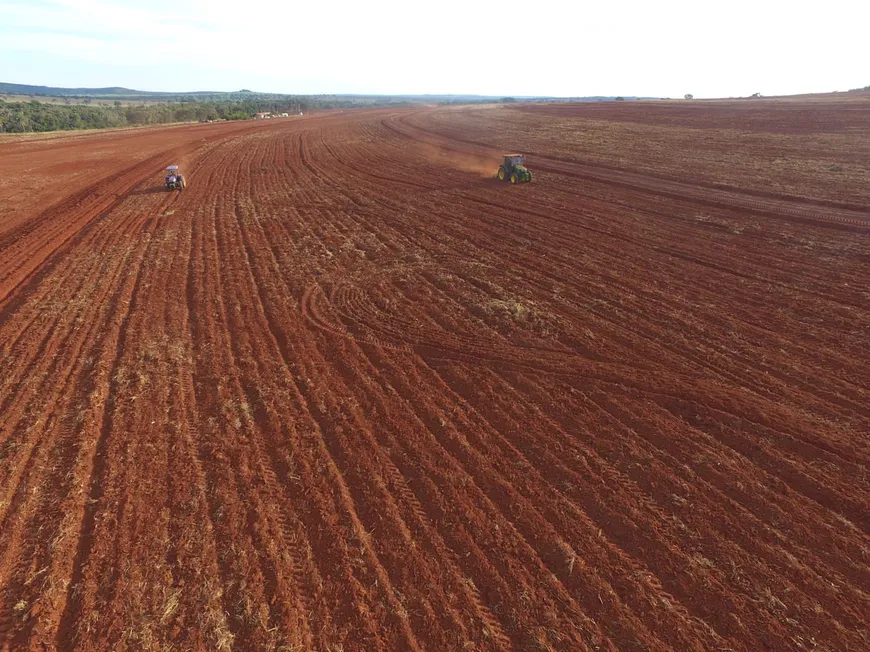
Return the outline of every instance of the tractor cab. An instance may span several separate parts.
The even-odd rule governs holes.
[[[504,156],[504,166],[508,171],[512,171],[514,167],[524,167],[524,159],[523,155],[519,154],[509,154]]]
[[[505,154],[503,163],[499,168],[497,174],[498,179],[502,181],[509,181],[513,184],[530,182],[532,178],[531,174],[526,168],[524,164],[524,156],[521,154]]]

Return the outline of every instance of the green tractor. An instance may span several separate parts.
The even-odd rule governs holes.
[[[513,184],[522,183],[527,183],[532,181],[532,174],[524,165],[524,159],[522,154],[510,154],[504,156],[504,162],[499,167],[497,174],[498,179],[502,181],[509,181]]]

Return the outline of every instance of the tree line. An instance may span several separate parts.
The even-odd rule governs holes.
[[[35,101],[23,102],[7,102],[0,98],[0,133],[44,132],[62,130],[99,129],[106,128],[215,120],[239,120],[251,118],[258,112],[285,113],[296,114],[316,109],[339,108],[350,108],[361,105],[352,99],[285,96],[217,101],[191,101],[124,105],[117,99],[112,106],[81,104],[60,104]]]

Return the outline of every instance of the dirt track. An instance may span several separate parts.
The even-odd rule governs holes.
[[[861,115],[836,103],[809,103],[793,114],[759,101],[745,123],[717,104],[602,105],[357,111],[292,120],[131,131],[0,143],[0,649],[365,650],[858,650],[870,648],[870,372],[870,140]],[[491,179],[500,148],[527,151],[536,182],[514,188]],[[178,161],[188,170],[188,191],[161,192],[160,169]]]

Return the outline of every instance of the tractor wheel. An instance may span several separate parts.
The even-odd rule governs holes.
[[[533,182],[532,181],[532,174],[530,171],[526,173],[528,176],[526,181],[529,183]]]
[[[178,189],[180,190],[184,190],[186,186],[186,183],[183,177],[178,180],[177,185]]]
[[[518,177],[516,173],[515,172],[511,174],[510,179],[510,183],[513,184],[517,184],[518,182]]]
[[[504,167],[505,166],[500,166],[497,175],[499,180],[504,181],[506,178],[506,171]]]

